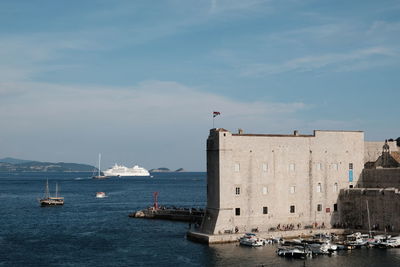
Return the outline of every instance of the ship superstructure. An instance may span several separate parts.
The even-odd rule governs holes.
[[[135,165],[131,168],[126,167],[126,166],[115,164],[112,168],[105,170],[104,173],[105,176],[114,177],[121,177],[140,176],[150,176],[150,174],[146,169],[141,167],[137,165]]]

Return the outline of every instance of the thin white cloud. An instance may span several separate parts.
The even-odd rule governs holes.
[[[266,3],[271,2],[270,0],[248,0],[244,1],[240,0],[211,0],[210,7],[210,12],[211,14],[215,14],[229,11],[244,10],[248,10],[256,8]]]
[[[361,63],[363,69],[371,68],[377,66],[369,63],[376,61],[375,57],[383,58],[398,57],[399,55],[395,50],[385,47],[369,47],[371,48],[361,49],[346,53],[332,53],[315,56],[313,55],[292,59],[281,63],[271,64],[266,64],[262,63],[249,65],[242,71],[242,75],[247,76],[270,75],[279,74],[287,72],[308,72],[317,70],[328,69],[331,71],[349,71],[361,69],[360,65]],[[341,68],[347,64],[356,66],[359,65],[358,68]]]

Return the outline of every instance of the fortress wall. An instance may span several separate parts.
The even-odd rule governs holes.
[[[388,187],[400,188],[400,168],[379,168],[377,169],[364,169],[361,176],[358,187],[369,188],[390,188]]]
[[[369,209],[371,227],[379,225],[377,230],[381,231],[385,229],[385,226],[390,225],[391,229],[389,231],[400,231],[400,193],[398,189],[380,189],[376,188],[372,189],[356,188],[358,189],[350,189],[342,190],[338,201],[339,208],[340,220],[343,226],[354,229],[358,228],[367,230],[369,229],[368,220],[367,200]]]
[[[328,131],[315,131],[313,135],[264,135],[232,134],[227,131],[211,130],[207,143],[214,144],[213,149],[207,149],[208,186],[207,209],[205,218],[202,225],[202,232],[216,234],[232,231],[237,227],[241,233],[256,228],[260,231],[265,231],[280,224],[308,225],[314,222],[323,223],[328,226],[334,220],[338,220],[337,212],[334,211],[334,206],[337,202],[339,190],[353,186],[358,182],[364,163],[364,132]],[[353,168],[350,175],[350,162]],[[294,211],[289,209],[294,205]],[[240,208],[240,214],[237,213]]]

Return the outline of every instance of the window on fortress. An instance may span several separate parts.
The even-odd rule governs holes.
[[[318,204],[317,206],[317,210],[318,212],[322,211],[322,204]]]
[[[317,191],[318,193],[322,192],[322,187],[321,183],[318,183],[317,186]]]
[[[333,209],[335,213],[338,209],[338,207],[336,203],[333,205]]]
[[[263,214],[268,214],[268,207],[263,207]]]
[[[240,208],[235,208],[235,214],[236,216],[240,216]]]
[[[316,167],[317,165],[317,169],[319,172],[322,168],[322,164],[321,163],[317,163]]]
[[[295,207],[296,206],[292,205],[290,207],[290,213],[295,213]]]
[[[234,167],[234,171],[237,172],[241,171],[240,170],[240,166],[239,163],[235,163]]]
[[[352,170],[353,168],[353,163],[349,163],[349,170]]]
[[[268,193],[268,188],[267,187],[263,187],[262,191],[263,190],[262,192],[264,196],[265,195]]]
[[[333,192],[338,192],[338,184],[336,183],[334,183],[333,190]]]
[[[240,187],[236,187],[235,189],[235,193],[236,195],[240,195]]]
[[[296,192],[296,187],[295,186],[291,186],[290,189],[290,193],[293,194]]]
[[[263,172],[267,172],[268,170],[268,164],[264,163],[263,162],[262,167]]]
[[[295,165],[296,164],[292,163],[290,164],[289,165],[289,170],[291,171],[295,171]]]

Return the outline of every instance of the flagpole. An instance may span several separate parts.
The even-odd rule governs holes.
[[[213,113],[213,130],[215,128],[214,125],[215,117]]]

